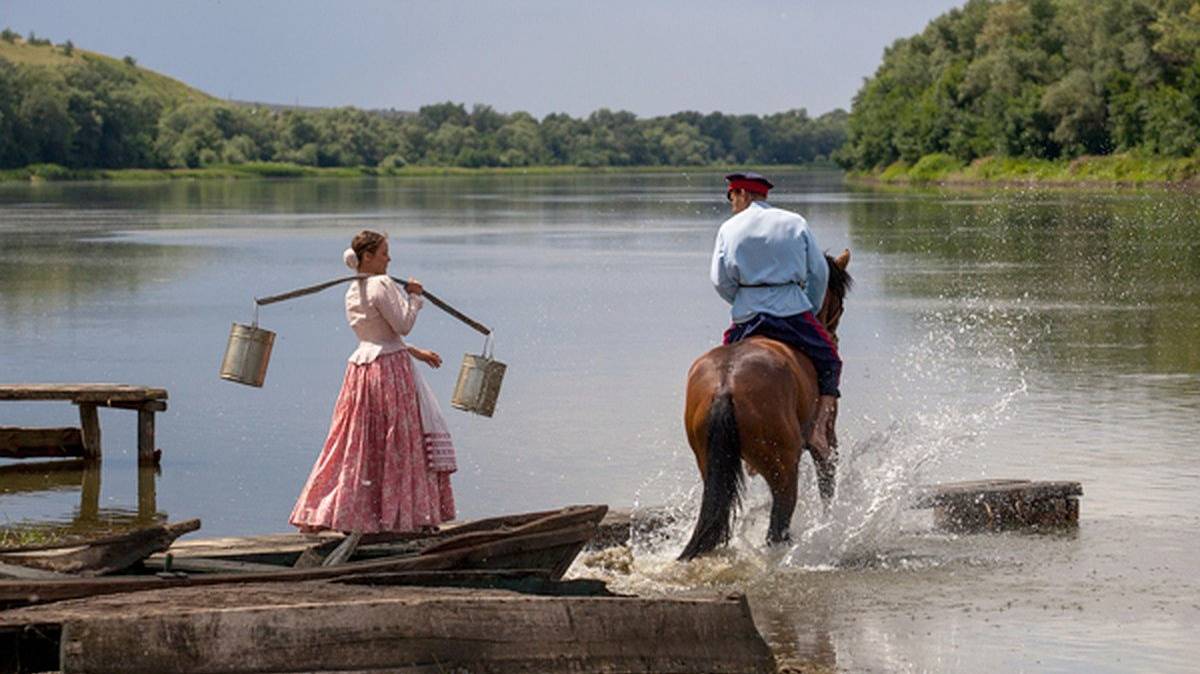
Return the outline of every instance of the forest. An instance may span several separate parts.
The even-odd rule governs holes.
[[[880,169],[898,162],[912,164],[923,158],[965,163],[984,157],[1066,161],[1079,157],[1120,153],[1159,158],[1194,157],[1200,140],[1200,2],[1189,0],[971,0],[934,20],[918,35],[896,41],[885,53],[881,66],[856,94],[849,118],[847,144],[835,154],[844,167],[860,170]]]
[[[53,50],[54,65],[12,62],[0,48],[0,169],[51,164],[71,169],[176,168],[270,162],[319,167],[366,167],[397,168],[407,166],[488,167],[562,166],[692,166],[716,164],[799,164],[825,160],[844,143],[847,112],[836,110],[814,118],[802,109],[764,115],[681,112],[662,117],[640,118],[631,112],[600,109],[583,118],[553,113],[539,119],[525,112],[502,113],[487,105],[447,102],[425,106],[414,112],[370,111],[353,108],[299,109],[222,101],[178,85],[172,88],[146,77],[132,57],[121,60],[81,52],[68,41],[58,45],[32,35],[24,39],[5,29],[0,47]]]

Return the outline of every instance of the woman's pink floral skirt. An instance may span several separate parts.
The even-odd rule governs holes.
[[[425,449],[411,356],[404,350],[382,355],[370,364],[348,364],[344,382],[336,404],[329,434],[289,520],[300,528],[370,533],[411,531],[455,518],[455,508],[448,472],[430,472]]]

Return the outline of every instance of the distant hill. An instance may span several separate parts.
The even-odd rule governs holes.
[[[0,40],[0,57],[16,64],[57,68],[75,64],[83,64],[89,61],[102,62],[119,69],[135,79],[146,88],[161,98],[171,107],[186,103],[212,103],[219,99],[177,80],[137,65],[132,59],[124,60],[77,48],[71,48],[69,56],[61,45],[45,44],[31,44],[19,37],[12,41]]]
[[[422,106],[417,112],[308,107],[223,100],[137,65],[133,57],[115,58],[77,48],[69,42],[57,43],[0,29],[0,179],[70,179],[91,170],[252,167],[254,175],[303,175],[308,168],[350,168],[389,172],[408,167],[678,166],[788,164],[826,161],[845,140],[846,113],[839,109],[814,118],[802,108],[761,116],[688,111],[646,119],[629,112],[601,109],[582,119],[554,113],[540,120],[525,112],[501,113],[488,105],[445,102]]]

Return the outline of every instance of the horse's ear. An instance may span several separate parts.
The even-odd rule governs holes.
[[[842,253],[835,258],[834,262],[836,266],[845,272],[850,260],[850,253],[849,249],[844,249]]]

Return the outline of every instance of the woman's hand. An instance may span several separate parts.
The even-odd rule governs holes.
[[[410,346],[409,351],[412,357],[425,363],[434,369],[441,368],[442,360],[439,354],[433,351]]]
[[[405,285],[405,291],[411,295],[419,296],[423,294],[423,285],[417,280],[411,277],[410,277]]]

